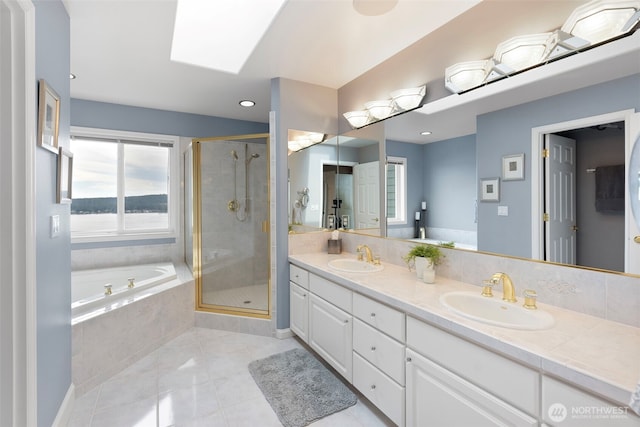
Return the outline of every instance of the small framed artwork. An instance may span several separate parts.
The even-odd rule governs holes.
[[[73,154],[61,147],[59,149],[57,173],[57,203],[67,204],[72,202],[72,183],[73,161]]]
[[[502,180],[506,181],[511,180],[524,180],[524,153],[512,155],[503,156],[502,161]]]
[[[44,79],[39,80],[39,101],[38,124],[38,145],[57,154],[58,154],[59,116],[60,116],[60,96],[48,85]]]
[[[481,180],[481,201],[494,202],[499,202],[499,178],[486,178]]]

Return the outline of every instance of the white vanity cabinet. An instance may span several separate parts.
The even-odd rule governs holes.
[[[352,343],[353,321],[351,314],[352,298],[352,291],[318,276],[310,273],[309,280],[310,297],[309,302],[309,323],[308,344],[327,362],[350,382],[352,382]]]
[[[400,426],[404,426],[405,399],[405,370],[404,366],[405,340],[405,314],[359,294],[353,294],[353,313],[355,317],[353,331],[353,385],[395,423]]]
[[[309,293],[308,289],[309,273],[297,266],[290,264],[290,328],[299,338],[308,343],[308,329]]]
[[[408,426],[424,426],[428,425],[447,426],[471,425],[476,426],[537,426],[540,388],[538,372],[430,325],[409,317],[407,321],[406,390],[406,421]]]
[[[614,427],[640,427],[640,418],[629,409],[609,402],[551,377],[542,376],[542,418],[549,426],[574,427],[600,427],[604,425]]]

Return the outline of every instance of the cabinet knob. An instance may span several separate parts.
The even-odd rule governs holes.
[[[372,312],[371,315],[371,317],[375,317],[376,316],[375,312]]]
[[[374,347],[373,345],[371,348],[371,351],[375,351],[376,349],[375,345]]]
[[[371,390],[372,390],[376,389],[376,385],[375,384],[370,386]]]
[[[306,297],[307,296],[306,292],[304,295],[303,293],[303,297]]]
[[[406,360],[407,362],[411,362],[412,360],[412,358],[411,357],[407,357]]]
[[[346,319],[344,321],[345,325],[347,323],[349,323],[349,321],[350,320]]]

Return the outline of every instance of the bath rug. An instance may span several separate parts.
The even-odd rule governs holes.
[[[260,360],[252,361],[249,365],[249,371],[280,420],[285,427],[304,427],[317,420],[354,405],[357,401],[355,394],[318,360],[305,349],[294,349],[282,353],[276,354]]]

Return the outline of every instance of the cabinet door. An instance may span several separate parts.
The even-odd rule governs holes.
[[[426,426],[450,427],[471,426],[477,427],[502,426],[538,426],[536,420],[499,399],[429,360],[408,349],[407,353],[406,374],[406,416],[407,426],[417,427]]]
[[[290,282],[290,329],[301,339],[305,342],[308,342],[308,291],[292,282]]]
[[[310,294],[309,305],[309,344],[317,353],[350,382],[352,381],[352,316],[313,294]]]

